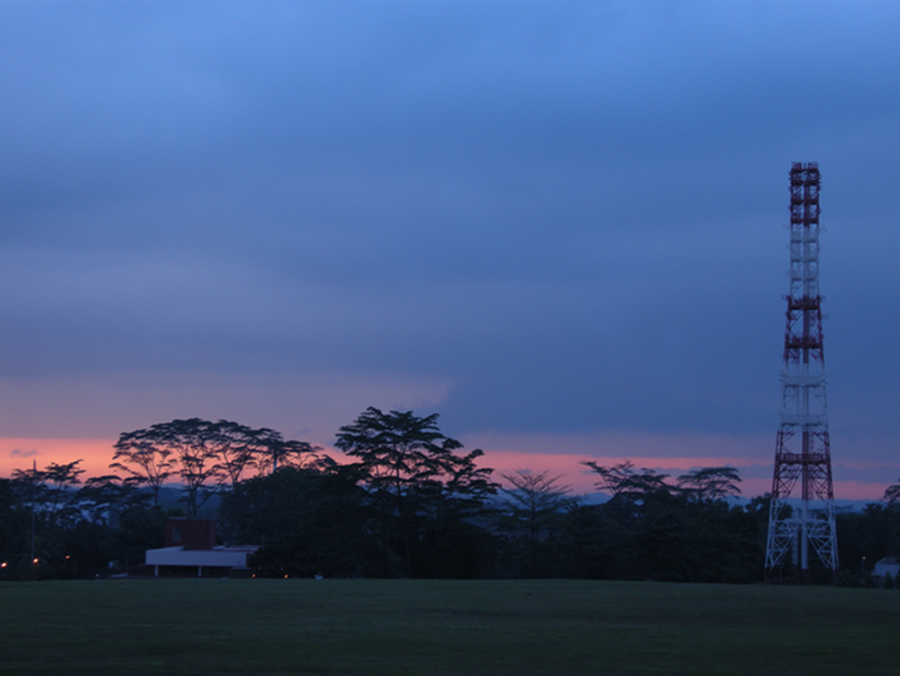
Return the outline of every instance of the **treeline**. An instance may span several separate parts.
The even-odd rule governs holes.
[[[163,519],[171,515],[194,516],[214,494],[222,543],[260,545],[249,563],[259,575],[448,578],[531,578],[548,577],[715,582],[752,582],[762,580],[769,504],[767,495],[737,505],[740,477],[733,467],[701,468],[675,479],[628,463],[606,466],[587,461],[608,501],[593,505],[547,472],[500,474],[480,465],[482,450],[464,451],[460,442],[441,433],[436,417],[368,408],[352,424],[340,428],[335,444],[351,461],[339,463],[309,443],[286,440],[271,429],[253,429],[227,421],[177,420],[120,435],[111,466],[121,474],[81,480],[80,461],[15,472],[11,479],[0,479],[0,578],[84,578],[119,573],[143,562],[144,550],[162,546]],[[900,508],[892,501],[837,516],[843,583],[858,584],[879,558],[900,552]],[[176,478],[182,483],[183,500],[175,510],[160,506],[160,489]]]
[[[162,547],[165,512],[158,506],[151,506],[150,494],[142,490],[133,482],[109,476],[88,479],[82,483],[80,461],[65,464],[53,463],[42,470],[16,471],[10,479],[0,479],[0,579],[87,578],[112,574],[142,562],[146,548]]]

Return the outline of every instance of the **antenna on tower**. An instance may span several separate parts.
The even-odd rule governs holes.
[[[787,297],[786,326],[781,380],[782,386],[782,403],[776,449],[766,553],[766,578],[771,581],[784,578],[788,553],[792,567],[788,574],[804,579],[808,578],[810,545],[825,568],[835,572],[838,568],[830,447],[827,418],[821,303],[819,288],[819,201],[820,175],[817,163],[793,163],[790,173],[790,293]],[[799,503],[788,504],[793,491],[800,485]]]

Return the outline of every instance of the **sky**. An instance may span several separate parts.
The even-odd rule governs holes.
[[[900,4],[889,2],[441,2],[31,2],[0,0],[0,472],[79,459],[94,474],[105,472],[118,434],[178,418],[229,419],[331,448],[336,432],[369,406],[438,415],[443,432],[486,452],[485,463],[501,472],[549,470],[577,492],[591,491],[595,479],[580,462],[626,460],[676,476],[699,466],[730,464],[740,468],[746,497],[770,490],[777,430],[788,262],[788,173],[792,162],[818,161],[822,176],[821,278],[831,442],[836,498],[876,500],[900,477],[900,434],[894,417],[899,397],[900,193]]]

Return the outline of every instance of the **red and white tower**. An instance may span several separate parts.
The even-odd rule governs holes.
[[[766,553],[766,574],[768,579],[776,579],[786,574],[803,578],[809,571],[809,545],[825,568],[835,572],[838,567],[829,436],[827,418],[821,303],[819,288],[819,203],[820,173],[816,163],[793,163],[790,173],[790,292],[787,299],[786,325],[782,376],[782,403],[777,441]],[[787,571],[788,555],[793,568]],[[791,495],[799,485],[800,495]]]

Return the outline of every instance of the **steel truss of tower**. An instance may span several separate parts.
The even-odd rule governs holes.
[[[782,376],[782,403],[776,449],[766,553],[766,573],[769,580],[782,577],[790,554],[790,575],[803,578],[808,574],[810,545],[824,568],[836,571],[838,567],[829,436],[828,432],[821,305],[819,286],[819,203],[820,173],[816,163],[793,163],[790,174],[790,294],[786,296],[787,306]],[[799,486],[799,496],[794,493]]]

